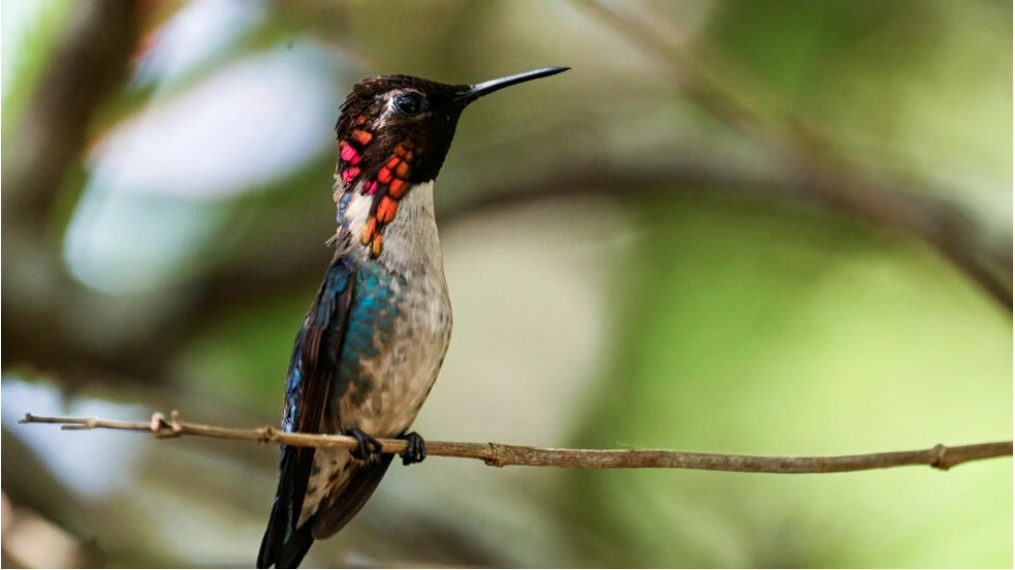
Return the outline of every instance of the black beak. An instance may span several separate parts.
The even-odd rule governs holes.
[[[464,106],[472,102],[481,97],[507,87],[532,80],[550,76],[569,70],[569,67],[548,67],[488,81],[473,85],[456,97],[454,101]]]

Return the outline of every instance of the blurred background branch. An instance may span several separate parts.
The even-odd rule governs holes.
[[[95,0],[74,5],[67,33],[54,51],[52,65],[45,69],[38,86],[38,96],[31,99],[21,119],[16,142],[4,156],[9,162],[7,190],[4,194],[8,217],[43,229],[47,226],[57,205],[57,197],[69,172],[80,165],[87,140],[88,129],[96,112],[127,78],[131,57],[137,47],[139,14],[136,3],[111,0]]]
[[[163,352],[152,345],[124,350],[108,346],[97,347],[81,341],[80,332],[89,330],[95,323],[77,321],[82,308],[107,302],[71,276],[61,256],[64,230],[72,205],[68,196],[79,196],[84,175],[83,157],[88,141],[88,133],[97,112],[120,89],[137,46],[139,18],[143,17],[134,1],[98,0],[73,4],[66,33],[53,49],[52,64],[44,68],[37,89],[37,95],[29,99],[21,117],[13,117],[18,124],[16,135],[4,136],[4,164],[8,177],[4,186],[3,237],[4,244],[3,267],[7,276],[7,289],[18,293],[3,295],[3,332],[6,339],[2,346],[4,366],[29,366],[45,372],[53,372],[73,382],[128,378],[154,368],[156,382],[163,367],[157,365]],[[87,319],[101,317],[101,312],[88,313]]]
[[[1010,313],[1012,309],[1012,252],[1010,239],[997,244],[977,244],[975,224],[953,204],[926,196],[932,193],[914,181],[904,181],[849,158],[823,133],[804,117],[781,104],[737,63],[700,44],[680,40],[689,36],[647,3],[634,10],[591,0],[582,0],[580,4],[652,56],[676,88],[721,120],[767,147],[797,173],[809,195],[836,209],[918,236],[954,264]],[[999,269],[990,270],[990,262]]]

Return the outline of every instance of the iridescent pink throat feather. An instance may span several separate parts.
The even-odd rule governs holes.
[[[361,194],[373,196],[370,213],[360,237],[361,244],[370,248],[370,256],[377,258],[383,249],[383,230],[386,225],[393,221],[397,213],[399,202],[410,189],[409,177],[412,163],[415,157],[415,145],[411,140],[407,139],[395,146],[389,159],[374,173],[364,173],[361,164],[364,153],[374,137],[365,127],[368,119],[364,116],[359,116],[352,122],[357,128],[352,130],[349,137],[338,142],[339,159],[336,174],[341,183],[343,192],[354,192],[356,184],[362,179]]]

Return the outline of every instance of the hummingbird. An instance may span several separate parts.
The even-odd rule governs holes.
[[[322,284],[297,335],[286,376],[282,429],[288,432],[343,434],[356,438],[358,445],[352,449],[281,446],[279,483],[257,560],[257,567],[296,568],[315,540],[330,537],[343,528],[367,502],[391,463],[393,455],[380,453],[378,438],[404,438],[407,449],[400,454],[405,466],[425,459],[425,442],[409,429],[437,377],[450,342],[452,314],[434,211],[433,185],[448,153],[461,112],[473,101],[506,87],[563,72],[568,67],[550,67],[471,85],[451,85],[405,75],[380,75],[357,82],[341,107],[336,127],[338,159],[335,174],[334,198],[337,205],[337,231],[328,242],[335,250]]]

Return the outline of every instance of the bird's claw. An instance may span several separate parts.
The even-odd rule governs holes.
[[[411,432],[399,438],[406,440],[406,448],[399,454],[402,459],[403,465],[409,465],[422,462],[426,457],[425,443],[422,437],[415,432]]]
[[[381,444],[377,439],[357,428],[353,428],[345,431],[345,435],[355,438],[357,440],[358,446],[350,451],[353,458],[363,461],[369,458],[372,454],[379,453],[382,448]]]

